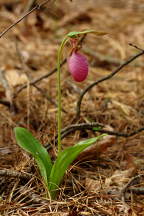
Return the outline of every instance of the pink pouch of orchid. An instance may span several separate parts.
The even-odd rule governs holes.
[[[87,77],[88,73],[88,63],[87,58],[83,55],[77,52],[73,52],[70,57],[69,57],[67,61],[68,63],[68,69],[70,72],[72,76],[75,81],[80,82],[84,81]]]

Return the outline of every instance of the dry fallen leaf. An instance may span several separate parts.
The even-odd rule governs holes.
[[[124,186],[134,174],[136,170],[135,167],[133,168],[131,168],[127,170],[122,171],[118,170],[116,170],[112,176],[108,178],[106,178],[105,182],[105,186],[107,187],[114,186],[118,186],[120,188]]]
[[[24,83],[28,82],[28,78],[26,74],[22,73],[23,74],[19,74],[16,70],[8,70],[5,72],[5,76],[10,86],[14,87],[18,85],[24,84]]]

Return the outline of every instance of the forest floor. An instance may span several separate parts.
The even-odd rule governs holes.
[[[92,215],[109,216],[140,216],[144,215],[144,88],[144,54],[137,58],[126,66],[122,65],[133,56],[143,52],[144,46],[144,0],[135,1],[89,0],[75,0],[71,1],[61,0],[54,4],[47,3],[40,10],[36,10],[16,25],[0,38],[0,168],[0,215],[9,216],[42,216],[87,216]],[[105,129],[114,133],[95,145],[88,151],[80,155],[68,170],[60,187],[57,200],[51,201],[45,197],[45,191],[36,165],[32,157],[18,147],[15,139],[13,130],[16,125],[27,128],[38,138],[43,145],[49,143],[52,148],[48,151],[54,159],[57,147],[54,141],[57,130],[57,104],[56,100],[57,88],[55,68],[56,68],[57,51],[61,41],[68,32],[84,30],[85,29],[92,29],[109,33],[104,36],[87,35],[83,42],[81,52],[87,56],[89,63],[89,74],[87,80],[81,83],[76,83],[72,78],[65,63],[62,69],[61,77],[62,87],[62,106],[65,112],[62,112],[62,127],[64,128],[73,124],[97,122],[103,125]],[[0,32],[2,32],[24,14],[29,8],[28,1],[8,0],[0,0]],[[69,134],[62,140],[63,148],[73,145],[79,141],[98,135],[96,131],[81,128]],[[94,82],[114,72],[121,64],[123,68],[110,78],[94,86],[84,95],[80,109],[80,116],[76,117],[76,110],[78,99],[85,88]],[[64,53],[65,59],[71,50],[68,44]],[[33,174],[30,179],[23,174]],[[129,45],[136,45],[139,49]]]

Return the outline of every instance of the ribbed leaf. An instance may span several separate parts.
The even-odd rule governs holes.
[[[51,198],[54,199],[56,194],[56,190],[57,190],[62,179],[64,175],[64,174],[68,167],[76,158],[81,152],[89,146],[94,143],[98,140],[104,136],[104,134],[94,138],[88,139],[84,141],[82,141],[73,146],[66,149],[58,155],[58,157],[55,162],[51,171],[50,177],[49,180],[49,191],[51,195]]]
[[[32,154],[32,155],[36,160],[37,162],[41,173],[45,173],[46,171],[47,176],[47,180],[48,179],[51,172],[52,166],[51,158],[50,157],[47,151],[39,142],[27,129],[19,127],[17,127],[13,130],[15,131],[15,135],[18,145],[21,147],[26,151]],[[42,174],[46,182],[46,179],[45,174]],[[44,169],[45,167],[45,170]]]

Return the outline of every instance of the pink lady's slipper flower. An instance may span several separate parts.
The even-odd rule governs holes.
[[[78,82],[81,82],[85,80],[88,74],[88,62],[85,56],[75,51],[74,51],[68,59],[68,68],[74,80]]]

